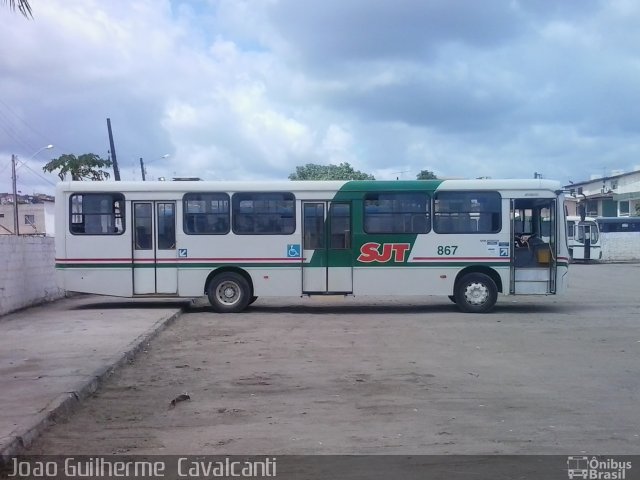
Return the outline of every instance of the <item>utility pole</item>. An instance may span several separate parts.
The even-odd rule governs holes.
[[[140,164],[142,179],[142,181],[146,181],[146,171],[144,165],[143,159],[144,158],[140,157]]]
[[[120,173],[117,161],[115,149],[112,132],[110,118],[107,118],[108,135],[109,137],[111,155],[111,159],[113,163],[114,174],[114,178],[117,182],[121,180]]]
[[[14,214],[14,235],[19,235],[19,230],[18,207],[17,182],[16,173],[16,156],[12,154],[12,180],[13,196],[13,200],[14,208],[13,206]]]

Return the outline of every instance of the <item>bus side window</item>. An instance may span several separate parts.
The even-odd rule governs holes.
[[[501,220],[502,210],[500,193],[493,191],[436,191],[434,198],[434,228],[437,234],[497,233],[501,231]]]
[[[147,250],[152,249],[152,223],[151,212],[152,207],[151,203],[136,203],[134,207],[135,246],[136,250]]]
[[[77,235],[87,234],[98,235],[118,235],[124,233],[124,195],[120,193],[75,193],[70,196],[70,206],[69,229],[70,233]]]
[[[170,250],[176,248],[175,219],[175,209],[173,203],[161,203],[156,207],[158,208],[157,215],[158,243],[158,249]]]
[[[371,192],[364,195],[364,231],[368,234],[402,234],[406,233],[419,234],[427,233],[431,230],[430,219],[430,196],[423,192]]]
[[[295,196],[290,192],[239,192],[232,195],[232,230],[235,234],[254,235],[266,234],[271,235],[292,235],[295,231]]]

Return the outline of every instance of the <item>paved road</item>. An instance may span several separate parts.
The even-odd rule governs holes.
[[[328,453],[423,454],[637,453],[640,449],[640,304],[638,292],[640,265],[572,265],[570,295],[563,297],[501,297],[496,312],[485,315],[461,314],[445,297],[416,300],[333,298],[259,300],[245,314],[212,314],[206,305],[196,305],[154,339],[150,347],[117,373],[65,423],[54,426],[31,448],[34,453],[94,454],[98,453],[287,454]],[[190,398],[171,407],[170,401],[185,392]]]

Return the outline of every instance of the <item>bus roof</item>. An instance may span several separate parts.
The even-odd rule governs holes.
[[[59,192],[70,191],[87,192],[110,191],[163,191],[168,192],[193,191],[191,192],[218,190],[223,191],[362,191],[374,190],[378,191],[423,190],[429,191],[440,190],[544,190],[552,192],[557,192],[561,190],[560,182],[541,179],[475,179],[473,180],[412,180],[378,181],[374,180],[364,181],[143,181],[104,181],[100,182],[82,181],[60,182],[56,188]]]
[[[636,216],[628,216],[624,217],[599,217],[595,219],[599,223],[605,224],[626,223],[635,223],[640,222],[640,217]]]

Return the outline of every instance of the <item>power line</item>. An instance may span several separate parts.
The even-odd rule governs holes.
[[[0,167],[0,173],[4,172],[4,170],[8,168],[11,164],[11,163],[10,159],[3,167]]]
[[[56,184],[43,176],[37,172],[33,170],[27,165],[22,160],[18,159],[21,164],[21,166],[23,166],[32,173],[39,177],[42,180],[52,185],[52,186],[56,186]]]
[[[26,151],[33,150],[33,148],[32,147],[15,136],[14,133],[18,134],[16,133],[18,132],[13,132],[5,125],[0,124],[0,128],[2,128],[9,137],[16,143],[21,145]]]
[[[32,132],[38,136],[43,140],[48,141],[47,136],[43,134],[31,125],[11,108],[10,106],[1,99],[0,100],[0,104],[4,106],[11,114],[19,120]]]
[[[23,141],[16,137],[24,135],[24,131],[15,128],[13,118],[14,117],[18,120],[32,133],[44,141],[44,142],[37,141],[37,143],[50,143],[50,136],[44,134],[33,126],[4,101],[0,98],[0,105],[4,106],[6,112],[0,107],[0,119],[4,120],[4,126],[0,121],[0,126],[14,142],[21,145],[25,150],[27,152],[36,150],[37,148],[33,143]],[[55,144],[62,150],[71,152],[72,150],[60,145],[59,141]]]
[[[34,159],[37,154],[43,151],[48,149],[53,148],[53,145],[49,145],[48,147],[44,147],[40,149],[28,159],[26,160],[20,160],[21,164],[18,168],[18,169],[22,166],[29,168],[27,164],[28,161]]]

